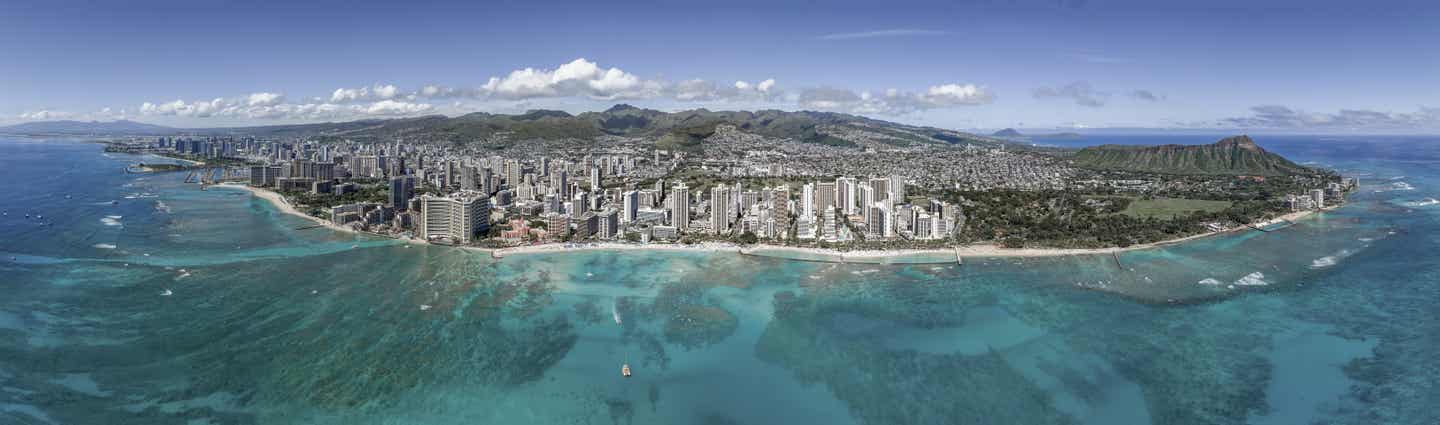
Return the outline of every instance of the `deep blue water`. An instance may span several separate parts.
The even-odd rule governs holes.
[[[498,261],[478,253],[313,230],[243,192],[184,185],[180,174],[126,174],[121,167],[147,158],[101,153],[99,145],[58,140],[0,139],[0,335],[0,423],[126,424],[209,423],[587,423],[610,424],[921,423],[1262,424],[1363,423],[1433,424],[1440,420],[1440,362],[1440,206],[1426,201],[1440,196],[1440,140],[1436,139],[1259,137],[1260,145],[1293,158],[1361,176],[1363,188],[1348,206],[1276,232],[1229,235],[1163,249],[1108,256],[1037,259],[972,259],[964,265],[841,265],[719,254],[626,251],[513,256]],[[621,379],[618,365],[629,362],[636,377]]]

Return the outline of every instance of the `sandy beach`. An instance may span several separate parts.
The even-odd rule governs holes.
[[[986,258],[1001,257],[1046,257],[1080,255],[1100,255],[1162,247],[1231,232],[1254,230],[1247,226],[1238,226],[1234,228],[1152,243],[1120,247],[1087,249],[1079,248],[1006,248],[991,244],[978,244],[939,249],[859,250],[852,251],[764,244],[743,247],[735,244],[711,242],[689,245],[674,243],[657,243],[645,244],[614,242],[552,243],[502,248],[492,248],[461,246],[457,248],[486,253],[496,258],[515,255],[556,253],[597,250],[638,250],[692,252],[725,252],[781,258],[788,258],[783,255],[767,255],[767,253],[792,253],[802,255],[807,261],[868,262],[889,258],[933,256]],[[268,201],[283,213],[299,216],[335,231],[362,234],[369,234],[354,229],[334,224],[326,220],[303,213],[292,206],[277,192],[241,184],[225,183],[210,187],[241,189]],[[1277,219],[1293,222],[1313,215],[1318,211],[1298,211],[1277,217]],[[428,243],[418,239],[401,239],[411,243]]]
[[[214,185],[208,187],[213,188],[226,188],[243,190],[248,192],[255,196],[268,201],[283,213],[289,214],[304,218],[315,223],[336,231],[352,233],[365,233],[346,227],[337,225],[329,221],[306,214],[294,208],[283,196],[276,192],[260,188],[251,187],[243,184],[227,183],[223,183]]]

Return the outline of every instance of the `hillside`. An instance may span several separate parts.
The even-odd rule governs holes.
[[[1006,128],[992,133],[992,137],[1011,138],[1016,138],[1025,137],[1019,131],[1012,128]]]
[[[1310,170],[1275,154],[1266,151],[1247,136],[1242,135],[1223,139],[1211,145],[1169,145],[1147,146],[1105,145],[1084,148],[1077,153],[1074,160],[1077,166],[1086,168],[1197,175],[1281,175],[1310,173]]]
[[[110,122],[61,120],[63,121],[54,121],[32,122],[0,127],[0,133],[27,134],[60,134],[75,135],[118,134],[145,135],[168,134],[178,130],[173,128],[124,120]]]

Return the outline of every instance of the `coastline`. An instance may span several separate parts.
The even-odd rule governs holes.
[[[1102,255],[1163,247],[1232,232],[1255,230],[1247,224],[1233,228],[1197,234],[1181,238],[1124,247],[1098,248],[1005,248],[992,244],[967,245],[941,249],[913,249],[842,251],[830,249],[761,244],[750,246],[711,242],[689,245],[674,243],[652,244],[639,244],[612,242],[551,243],[502,248],[491,248],[468,246],[451,246],[460,249],[486,253],[497,259],[512,255],[540,254],[598,250],[632,251],[639,250],[689,252],[726,252],[772,258],[800,261],[875,263],[890,259],[901,259],[907,257],[946,256],[944,263],[952,263],[962,258],[1053,257],[1080,255]],[[306,214],[296,209],[278,193],[267,189],[251,187],[243,184],[223,183],[209,187],[233,188],[244,190],[270,203],[283,213],[301,217],[335,231],[375,236],[370,233],[334,224],[326,220]],[[1326,209],[1291,212],[1275,218],[1293,222],[1324,211],[1330,211],[1339,207],[1330,207]],[[765,254],[775,252],[797,254],[814,257],[801,258]],[[409,238],[395,238],[409,243],[430,244],[424,240]]]
[[[228,188],[244,190],[257,197],[265,200],[278,209],[282,213],[294,215],[308,220],[335,231],[359,234],[369,234],[357,230],[338,225],[326,220],[306,214],[296,209],[279,193],[265,189],[252,187],[243,184],[225,183],[221,183],[209,186],[211,188]]]

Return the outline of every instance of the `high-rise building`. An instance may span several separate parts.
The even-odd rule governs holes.
[[[906,193],[905,188],[906,184],[902,176],[897,175],[889,177],[890,202],[892,205],[897,204],[901,204],[906,202]]]
[[[711,188],[711,199],[710,203],[711,213],[711,232],[719,235],[728,234],[731,220],[733,214],[730,209],[731,205],[730,200],[730,189],[723,184],[719,184]]]
[[[690,199],[687,185],[682,182],[673,187],[669,197],[669,201],[671,208],[671,225],[681,232],[688,230],[689,226]]]
[[[635,221],[637,212],[639,208],[638,196],[638,192],[634,190],[623,192],[622,198],[621,223],[629,223]]]
[[[835,184],[830,182],[817,182],[815,188],[815,207],[821,210],[832,209],[836,207],[836,195]]]
[[[421,212],[420,223],[421,237],[428,240],[444,238],[451,239],[461,243],[470,243],[489,229],[490,202],[488,198],[473,192],[458,192],[446,197],[424,195],[420,197]]]
[[[840,177],[835,180],[836,195],[835,198],[839,208],[843,214],[853,214],[856,210],[856,201],[857,189],[855,179],[847,177]]]
[[[872,190],[873,202],[877,202],[888,201],[890,194],[890,180],[885,178],[872,178],[868,180]]]
[[[409,200],[413,195],[415,182],[415,178],[410,176],[404,176],[400,177],[395,177],[390,180],[390,208],[397,210],[403,210],[407,208]]]
[[[619,212],[614,209],[607,208],[597,214],[597,228],[596,233],[598,238],[605,239],[613,238],[617,234],[619,227]]]
[[[815,212],[814,193],[814,185],[811,183],[807,183],[802,186],[801,206],[801,217],[809,219],[814,217]]]
[[[1324,194],[1325,196],[1324,190],[1320,189],[1311,189],[1310,192],[1310,197],[1314,204],[1314,208],[1324,208],[1325,205],[1324,200],[1325,199]]]

